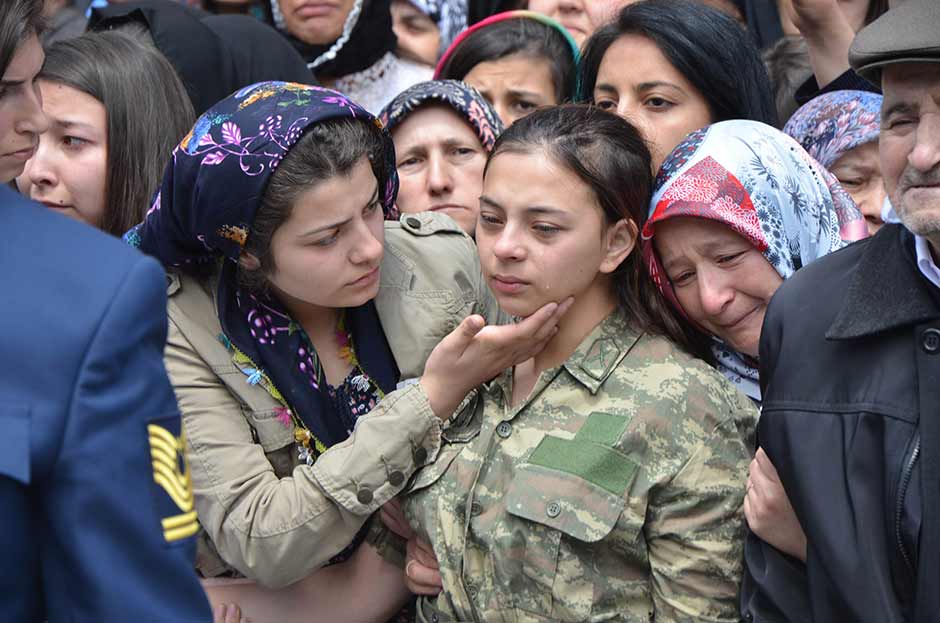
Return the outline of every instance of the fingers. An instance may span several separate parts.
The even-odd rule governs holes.
[[[401,507],[398,498],[394,498],[380,508],[379,516],[384,525],[397,535],[407,540],[413,538],[413,532]]]
[[[248,623],[248,620],[242,621],[240,609],[236,604],[219,604],[215,609],[213,621],[216,623]]]
[[[769,480],[778,483],[780,482],[779,475],[773,464],[762,448],[758,448],[754,460],[758,465],[762,473]]]
[[[422,566],[420,563],[413,559],[409,559],[405,567],[406,583],[407,586],[414,594],[434,596],[441,592],[442,588],[442,580],[440,574],[437,570]]]
[[[432,548],[429,544],[418,538],[414,538],[409,542],[413,544],[409,551],[409,556],[412,557],[423,566],[429,568],[439,570],[439,565]]]

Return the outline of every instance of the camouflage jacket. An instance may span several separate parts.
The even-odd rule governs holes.
[[[419,620],[448,621],[739,621],[737,595],[742,573],[743,499],[757,416],[756,407],[713,368],[681,352],[667,339],[631,333],[619,312],[599,324],[562,366],[542,373],[527,400],[510,407],[512,377],[510,372],[470,394],[446,431],[437,459],[414,476],[403,505],[412,524],[434,546],[445,588],[440,597],[421,600]]]

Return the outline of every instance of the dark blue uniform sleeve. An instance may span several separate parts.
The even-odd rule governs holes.
[[[162,361],[167,328],[164,273],[157,263],[147,257],[134,264],[100,321],[76,379],[58,457],[42,494],[43,514],[47,519],[42,558],[49,621],[204,623],[212,620],[210,609],[194,570],[196,520],[176,401]]]

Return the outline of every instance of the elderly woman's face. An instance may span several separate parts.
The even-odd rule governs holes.
[[[443,105],[426,105],[412,113],[393,129],[392,135],[396,150],[396,165],[399,173],[400,187],[396,205],[402,213],[440,211],[452,217],[471,237],[475,231],[487,154],[477,135],[465,120],[452,109]]]
[[[593,91],[593,100],[596,106],[614,113],[630,121],[639,129],[650,146],[653,159],[653,172],[657,171],[667,155],[690,133],[712,123],[712,116],[705,98],[669,61],[650,39],[636,35],[626,35],[621,37],[608,48],[602,59]]]
[[[540,107],[559,104],[556,94],[556,88],[552,74],[550,61],[543,57],[536,57],[520,54],[514,54],[495,60],[478,63],[463,79],[464,82],[476,88],[495,109],[506,127]]]
[[[408,0],[393,0],[391,7],[391,12],[393,23],[393,29],[398,41],[398,51],[399,55],[433,67],[437,62],[440,43],[440,31],[438,26],[431,18],[416,7]]]
[[[886,194],[879,157],[878,140],[856,147],[842,155],[829,169],[852,198],[866,219],[870,235],[876,233],[884,224],[881,218],[881,213]]]
[[[32,35],[17,47],[0,81],[0,183],[7,183],[21,174],[28,160],[33,156],[38,145],[39,137],[48,127],[48,122],[42,110],[42,102],[37,77],[44,60],[44,54],[38,36]]]
[[[656,224],[654,246],[679,302],[688,317],[703,330],[720,339],[733,349],[757,358],[762,322],[770,299],[783,281],[781,277],[758,249],[726,225],[712,220],[692,217],[674,217]]]
[[[529,0],[528,9],[535,12],[551,17],[563,25],[575,40],[579,47],[583,45],[584,41],[592,34],[595,28],[586,10],[586,6],[594,3],[598,0]]]
[[[345,22],[354,4],[354,0],[278,0],[279,5],[287,30],[300,40],[312,45],[322,45],[329,44],[337,40],[342,33]]]

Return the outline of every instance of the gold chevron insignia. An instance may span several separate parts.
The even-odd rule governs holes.
[[[170,542],[186,538],[198,532],[199,526],[195,509],[190,468],[185,456],[185,438],[182,434],[177,438],[166,429],[156,424],[149,424],[148,431],[155,484],[159,484],[182,513],[162,519],[162,524],[165,540]]]

